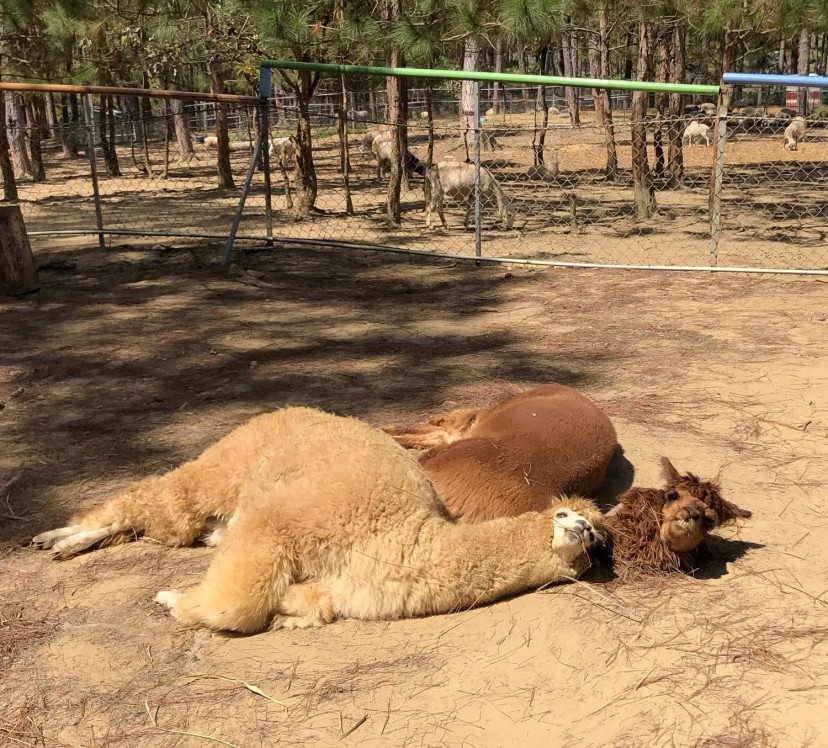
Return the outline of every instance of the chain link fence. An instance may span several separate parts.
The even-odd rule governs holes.
[[[495,105],[481,95],[479,129],[462,130],[458,92],[409,89],[408,151],[400,201],[401,223],[388,222],[387,212],[392,130],[385,122],[385,96],[370,98],[363,80],[359,96],[348,97],[345,115],[333,95],[311,113],[313,200],[310,209],[301,209],[309,189],[308,170],[296,140],[299,109],[291,97],[269,100],[266,112],[256,105],[89,97],[74,118],[56,109],[46,125],[31,126],[25,101],[43,94],[6,94],[6,123],[24,216],[35,243],[62,233],[93,233],[224,239],[230,233],[264,114],[268,155],[253,166],[236,237],[282,243],[371,246],[466,256],[574,264],[824,270],[828,265],[828,204],[822,197],[828,162],[822,106],[814,107],[792,147],[784,141],[796,113],[779,106],[733,108],[720,124],[714,101],[689,104],[683,116],[670,118],[654,96],[645,122],[635,125],[646,132],[650,216],[636,208],[633,160],[634,124],[625,98],[615,93],[612,126],[584,104],[576,117],[565,107],[563,93],[546,89],[547,110],[535,89],[503,89]],[[215,116],[226,118],[229,137],[228,160],[220,170]],[[717,150],[715,132],[722,124],[725,136]],[[479,171],[475,169],[475,148],[480,150]],[[32,163],[36,150],[43,173]],[[97,216],[94,183],[99,196]]]

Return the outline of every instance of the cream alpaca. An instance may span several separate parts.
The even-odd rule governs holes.
[[[460,610],[553,582],[576,577],[589,565],[585,550],[598,538],[594,524],[601,516],[592,503],[584,499],[561,500],[544,511],[473,525],[455,525],[447,517],[435,490],[416,460],[388,436],[355,419],[337,417],[307,408],[289,408],[254,418],[205,451],[201,457],[160,478],[147,479],[114,501],[81,517],[72,526],[38,536],[33,542],[41,547],[53,547],[56,557],[66,557],[100,542],[144,534],[174,545],[190,544],[220,522],[211,539],[222,541],[202,583],[185,592],[161,592],[156,596],[180,621],[251,633],[263,629],[275,615],[275,625],[290,628],[322,625],[338,617],[388,619]]]

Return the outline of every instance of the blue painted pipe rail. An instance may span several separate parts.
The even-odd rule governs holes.
[[[789,75],[769,74],[740,73],[729,72],[723,74],[722,80],[725,85],[768,85],[791,86],[814,88],[828,88],[828,77],[822,76]]]

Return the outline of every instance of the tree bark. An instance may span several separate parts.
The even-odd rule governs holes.
[[[526,47],[522,44],[518,44],[517,56],[518,74],[527,74],[526,53]],[[524,112],[528,111],[530,99],[530,88],[528,84],[521,84],[521,90]]]
[[[296,218],[305,219],[315,206],[318,190],[318,184],[313,157],[313,149],[312,132],[310,118],[310,102],[315,88],[314,77],[310,71],[298,71],[298,84],[295,90],[298,110],[297,129],[297,135],[298,147],[296,155],[296,181],[299,186],[300,192],[296,212]]]
[[[0,92],[0,173],[2,173],[3,185],[3,195],[5,200],[17,201],[18,195],[13,164],[12,165],[8,136],[8,131],[6,125],[7,120],[6,115],[6,98],[4,92]]]
[[[354,215],[354,211],[350,187],[350,167],[348,133],[347,106],[347,86],[345,73],[340,75],[341,93],[341,103],[339,113],[340,157],[340,161],[343,178],[343,184],[345,196],[346,210],[347,215],[351,216]]]
[[[664,174],[665,166],[664,136],[666,132],[666,118],[669,101],[669,95],[665,93],[658,93],[655,98],[656,104],[656,120],[653,131],[654,151],[654,165],[653,172],[654,176],[657,180]],[[654,43],[659,53],[659,63],[658,80],[668,82],[670,77],[669,68],[669,32],[665,31],[655,37]]]
[[[0,294],[11,296],[21,295],[35,290],[39,287],[36,264],[31,249],[21,211],[20,206],[16,205],[0,205]]]
[[[777,67],[777,72],[784,75],[786,67],[786,39],[783,37],[780,41],[779,47]]]
[[[545,164],[545,141],[549,119],[549,108],[545,93],[545,86],[539,85],[537,92],[537,104],[535,115],[536,126],[533,135],[533,164],[537,166]],[[545,72],[549,54],[549,49],[548,45],[544,45],[540,50],[538,56],[540,73],[542,76]],[[540,126],[537,125],[538,109],[541,113],[541,121]]]
[[[433,113],[433,100],[431,83],[430,79],[426,81],[426,89],[425,93],[427,117],[428,139],[426,166],[427,172],[434,160],[434,136]]]
[[[74,158],[78,156],[78,149],[74,129],[70,123],[68,99],[67,94],[62,94],[61,99],[59,135],[62,149],[62,158]]]
[[[468,164],[472,161],[470,155],[473,147],[474,109],[476,105],[474,94],[474,82],[465,80],[461,84],[461,111],[460,115],[465,153],[465,160]],[[464,48],[463,71],[476,71],[480,50],[480,40],[474,34],[465,38]]]
[[[685,102],[685,97],[681,94],[669,94],[669,101],[668,146],[667,163],[667,186],[670,190],[679,188],[683,182],[683,117]],[[670,70],[670,81],[680,83],[684,81],[685,73],[686,23],[683,17],[675,20],[672,35]]]
[[[798,61],[797,74],[808,76],[810,67],[810,56],[811,44],[810,33],[807,28],[803,28],[800,32],[798,50]],[[808,113],[808,103],[809,89],[805,88],[800,88],[798,94],[798,108],[801,115],[807,117]]]
[[[46,174],[42,154],[43,125],[40,119],[38,110],[33,99],[33,95],[25,95],[25,107],[30,153],[31,151],[32,178],[34,182],[42,182],[46,180]]]
[[[563,74],[567,77],[577,77],[577,34],[573,31],[568,30],[561,33],[561,51],[563,62]],[[565,94],[570,116],[570,122],[572,126],[580,126],[579,103],[579,96],[578,89],[571,86],[565,87]]]
[[[493,105],[494,113],[499,115],[503,113],[503,83],[496,80],[493,84]],[[504,44],[502,39],[498,38],[495,43],[494,58],[494,69],[495,73],[503,73]]]
[[[631,140],[632,152],[632,170],[636,221],[646,220],[653,214],[656,208],[651,176],[648,162],[646,120],[648,105],[648,92],[638,90],[633,93],[631,106],[632,132]],[[637,73],[637,80],[642,81],[651,79],[653,67],[653,29],[652,22],[641,19],[639,23],[639,39]]]
[[[228,116],[228,105],[223,103],[215,103],[215,120],[217,143],[217,183],[219,189],[235,189],[235,184],[232,173],[229,145]],[[211,80],[211,89],[213,93],[224,93],[224,82],[222,66],[218,61],[212,60],[209,65]]]
[[[129,117],[133,140],[133,150],[132,155],[133,161],[137,169],[149,176],[153,175],[152,165],[149,161],[143,115],[138,97],[132,96],[127,96],[123,98],[123,105]],[[136,154],[135,154],[136,146],[141,160],[136,159]]]
[[[112,114],[112,97],[101,95],[99,103],[99,134],[102,154],[103,156],[107,175],[111,177],[117,177],[121,176],[119,163],[115,146],[114,127],[114,118]]]
[[[599,96],[602,102],[602,113],[606,147],[607,151],[606,176],[608,180],[616,180],[618,173],[618,162],[614,123],[613,119],[612,102],[609,89],[599,89]],[[609,41],[610,30],[609,25],[609,12],[606,4],[602,4],[599,10],[599,46],[600,56],[599,78],[612,79],[612,74]]]
[[[179,152],[180,161],[184,163],[188,163],[196,158],[195,150],[193,144],[184,100],[172,99],[170,105],[177,144]],[[173,84],[173,88],[177,87]]]
[[[16,92],[4,91],[6,102],[6,126],[9,134],[12,160],[15,172],[18,179],[32,176],[32,166],[26,146],[25,130],[26,122],[25,108],[23,104],[22,94]]]

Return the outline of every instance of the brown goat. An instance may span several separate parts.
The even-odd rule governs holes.
[[[608,466],[617,446],[616,433],[610,420],[599,407],[575,390],[562,385],[553,384],[534,388],[488,408],[453,411],[428,423],[405,427],[384,428],[404,447],[431,448],[420,457],[420,463],[432,480],[452,515],[463,522],[474,523],[497,517],[507,517],[544,509],[553,497],[571,494],[594,496],[604,483]]]
[[[620,576],[636,573],[663,573],[692,570],[706,550],[706,540],[709,533],[715,527],[751,517],[752,513],[724,499],[717,484],[703,481],[691,473],[681,475],[665,456],[662,465],[666,488],[660,489],[632,487],[620,496],[616,507],[606,514],[605,522],[609,538],[608,548],[615,572]]]

